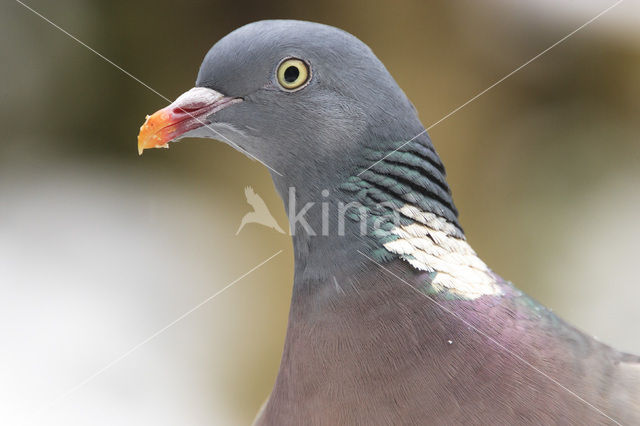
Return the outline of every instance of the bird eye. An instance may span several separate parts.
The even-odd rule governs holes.
[[[292,91],[300,88],[308,82],[310,73],[308,66],[304,61],[294,58],[290,58],[281,62],[277,71],[277,78],[280,85],[287,90]]]

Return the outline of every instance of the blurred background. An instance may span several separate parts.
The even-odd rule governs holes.
[[[165,106],[166,102],[13,0],[0,4],[0,125],[3,135],[0,147],[0,424],[105,425],[248,424],[271,389],[279,364],[289,306],[293,265],[290,238],[254,224],[234,236],[243,215],[250,210],[242,190],[249,184],[262,196],[283,228],[287,221],[266,169],[219,142],[192,140],[137,156],[136,135],[145,115]],[[443,158],[468,239],[484,260],[497,272],[588,333],[623,350],[640,352],[640,279],[637,272],[640,235],[640,2],[628,0],[430,131],[434,144]],[[27,4],[172,100],[193,85],[203,56],[214,42],[238,26],[263,18],[295,18],[322,22],[344,28],[370,45],[414,103],[427,127],[609,6],[614,0],[513,2],[504,0],[303,2],[297,1],[153,1],[25,0]],[[278,251],[284,252],[106,370],[100,369]]]

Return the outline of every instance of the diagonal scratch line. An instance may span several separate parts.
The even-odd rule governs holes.
[[[98,56],[102,59],[128,76],[169,103],[173,103],[170,99],[157,91],[147,84],[91,47],[52,21],[20,0],[14,0],[18,3],[48,23],[72,39]],[[195,120],[212,131],[230,144],[235,147],[239,147],[239,146],[205,122],[194,116],[190,112],[180,108],[185,113],[189,115]],[[259,162],[272,171],[280,176],[284,176],[282,174],[261,160],[245,150],[240,150],[253,159]]]
[[[517,354],[506,347],[495,339],[466,320],[458,315],[450,309],[420,291],[408,282],[378,262],[358,249],[357,252],[375,264],[388,273],[404,283],[417,293],[424,297],[472,329],[486,338],[506,352],[525,364],[557,385],[596,411],[616,424],[621,425],[620,423],[605,413],[594,405],[583,398],[563,385],[558,381],[547,374]]]
[[[96,371],[81,382],[70,388],[48,403],[44,405],[33,414],[33,417],[37,417],[41,413],[57,404],[64,399],[68,397],[111,368],[123,360],[149,342],[157,337],[194,312],[224,292],[232,286],[277,256],[284,250],[280,250],[246,272],[228,284],[187,311],[134,346],[101,368]]]
[[[486,93],[512,76],[542,56],[574,35],[621,3],[626,0],[619,0],[615,3],[608,7],[586,22],[544,50],[509,73],[498,80],[494,83],[471,98],[416,135],[393,150],[367,168],[358,173],[358,176],[367,171],[388,157],[431,129],[456,113]]]
[[[14,0],[18,3],[66,35],[98,56],[102,59],[110,64],[116,68],[148,89],[167,101],[171,102],[169,99],[130,73],[91,47],[71,34],[67,31],[56,24],[29,6],[24,3],[20,0]]]

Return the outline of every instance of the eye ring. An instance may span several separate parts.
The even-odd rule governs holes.
[[[309,82],[311,75],[310,67],[304,60],[291,57],[283,59],[277,67],[276,76],[278,82],[282,88],[288,91],[294,91],[299,90],[305,86]]]

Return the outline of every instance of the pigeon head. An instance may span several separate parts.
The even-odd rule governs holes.
[[[442,218],[442,224],[433,225],[451,235],[462,237],[442,164],[417,116],[416,110],[382,63],[364,43],[344,31],[317,23],[283,20],[271,20],[248,24],[228,34],[209,50],[200,68],[195,86],[176,99],[172,104],[148,117],[138,136],[139,152],[152,147],[168,147],[168,143],[184,137],[202,137],[220,140],[267,166],[287,209],[297,254],[302,257],[316,246],[322,246],[317,252],[343,250],[352,256],[354,245],[365,241],[373,251],[397,238],[399,226],[407,226],[416,221],[433,221],[433,217]],[[302,223],[297,221],[302,205],[316,205],[306,213]],[[330,205],[337,213],[328,215],[320,206]],[[408,254],[394,249],[382,253]],[[341,237],[348,234],[357,238],[332,238],[336,234]],[[309,235],[330,237],[310,240]],[[346,211],[345,204],[358,211]],[[327,270],[322,264],[317,270]]]
[[[362,150],[376,143],[379,150],[386,143],[407,140],[423,130],[412,105],[384,66],[366,45],[355,37],[339,29],[316,23],[286,20],[269,20],[252,23],[235,30],[220,40],[209,50],[200,68],[195,87],[179,97],[172,104],[149,117],[139,135],[139,151],[153,147],[166,147],[168,143],[184,137],[202,137],[220,140],[267,166],[283,185],[301,188],[306,181],[327,188],[327,177],[334,178],[354,170],[363,156]]]

